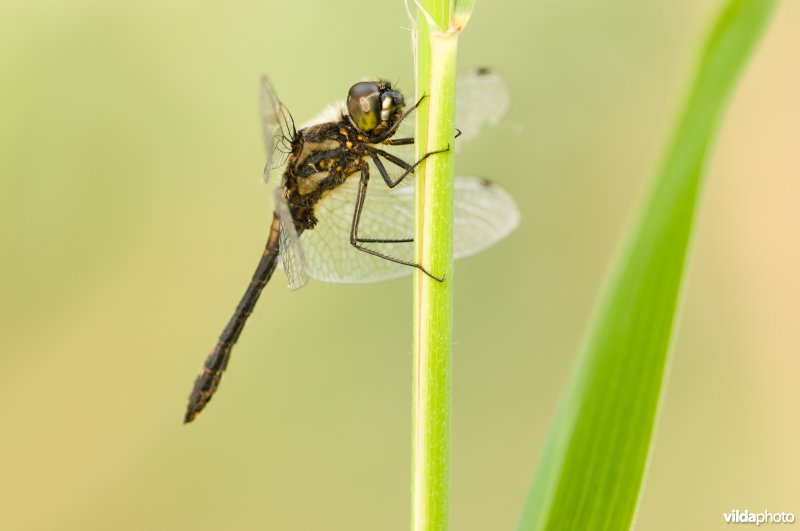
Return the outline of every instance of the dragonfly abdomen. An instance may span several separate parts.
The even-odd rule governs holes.
[[[249,316],[252,312],[264,287],[272,275],[278,263],[279,249],[280,219],[276,212],[273,217],[267,242],[264,251],[254,274],[242,298],[215,346],[207,358],[202,369],[196,379],[189,400],[184,419],[185,423],[191,422],[203,409],[210,400],[217,388],[229,360],[231,351],[239,336]]]

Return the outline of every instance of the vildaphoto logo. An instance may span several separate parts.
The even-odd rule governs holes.
[[[772,513],[768,511],[758,512],[751,512],[746,509],[742,511],[735,509],[727,513],[723,513],[725,523],[740,524],[754,524],[758,526],[762,524],[782,524],[786,523],[791,524],[795,522],[795,514],[788,512]]]

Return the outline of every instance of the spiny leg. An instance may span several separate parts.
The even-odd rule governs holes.
[[[395,239],[366,238],[360,238],[360,237],[356,240],[360,243],[411,243],[414,241],[413,237],[409,238]]]
[[[389,188],[393,188],[399,184],[406,176],[413,172],[414,168],[431,155],[442,152],[448,151],[449,147],[446,149],[428,153],[413,165],[390,153],[380,150],[376,150],[390,161],[407,171],[395,181],[392,180],[382,162],[375,152],[371,154],[372,159],[383,179]],[[357,238],[360,243],[410,243],[414,241],[413,237],[402,239],[377,239]],[[413,142],[413,138],[409,139]]]
[[[406,145],[413,144],[415,140],[414,137],[409,137],[405,138],[395,139],[391,138],[384,141],[383,144],[390,145]],[[456,127],[456,133],[454,137],[456,139],[462,135],[462,131]]]
[[[393,139],[389,139],[383,142],[384,144],[389,145],[409,145],[414,143],[414,137],[408,137],[410,138]]]
[[[440,282],[444,282],[444,277],[438,277],[432,274],[421,265],[417,263],[393,257],[361,245],[358,236],[358,229],[366,195],[367,186],[369,179],[369,169],[367,164],[362,162],[361,167],[361,178],[359,184],[359,188],[354,211],[353,220],[351,227],[350,242],[357,249],[364,252],[389,261],[418,269],[431,278]]]
[[[402,182],[408,175],[413,173],[416,168],[429,157],[435,154],[443,153],[450,150],[449,146],[444,149],[432,151],[425,154],[417,161],[412,165],[397,156],[378,148],[372,148],[371,156],[383,178],[386,184],[389,188],[393,188]],[[383,156],[389,161],[402,168],[406,171],[395,180],[393,181],[386,171],[382,164],[379,160],[377,155]]]
[[[395,239],[367,238],[358,237],[357,241],[361,243],[410,243],[414,241],[412,236],[409,238]],[[384,179],[388,178],[386,171],[379,159],[373,158],[379,171],[384,177]]]

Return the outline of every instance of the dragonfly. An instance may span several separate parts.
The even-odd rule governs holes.
[[[290,289],[299,289],[311,278],[334,283],[369,283],[400,277],[417,270],[440,282],[447,279],[413,260],[414,194],[414,171],[425,159],[450,150],[450,145],[427,153],[414,161],[413,114],[424,98],[407,107],[403,94],[387,80],[362,81],[352,85],[345,100],[330,106],[297,130],[291,114],[277,96],[268,78],[261,78],[261,118],[267,154],[263,181],[281,178],[274,192],[274,207],[266,245],[248,287],[195,380],[183,421],[189,423],[204,409],[216,391],[236,343],[263,290],[278,266],[285,271]],[[505,238],[518,224],[519,214],[513,198],[501,187],[481,177],[459,176],[454,180],[454,256],[458,258],[474,254]],[[503,77],[488,68],[480,68],[461,73],[457,79],[456,101],[457,151],[463,143],[472,139],[485,124],[497,124],[506,112],[511,98]]]

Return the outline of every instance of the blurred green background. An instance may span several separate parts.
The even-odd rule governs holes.
[[[313,284],[293,294],[277,272],[240,340],[219,395],[194,425],[182,426],[182,413],[193,379],[247,284],[268,231],[270,191],[259,182],[263,158],[257,106],[258,78],[267,72],[299,123],[344,94],[353,81],[374,74],[400,80],[401,89],[414,87],[408,25],[402,1],[284,2],[33,1],[5,0],[0,6],[0,324],[3,340],[0,379],[0,528],[11,530],[382,530],[407,529],[410,500],[411,283],[408,279],[367,286]],[[508,119],[463,150],[458,171],[492,177],[515,195],[524,219],[512,237],[482,255],[459,262],[456,280],[452,528],[460,531],[513,528],[554,410],[576,356],[593,304],[660,151],[687,82],[701,38],[720,0],[512,1],[480,2],[459,47],[461,67],[491,65],[506,75],[514,98]],[[673,362],[637,523],[638,530],[723,529],[722,513],[735,508],[800,514],[800,431],[797,414],[800,397],[800,178],[800,61],[800,3],[784,1],[736,92],[711,164]]]

